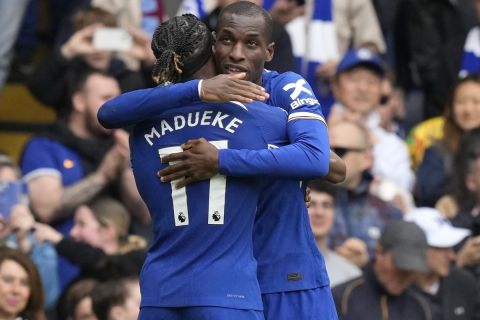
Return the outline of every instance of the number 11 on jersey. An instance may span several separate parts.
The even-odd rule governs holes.
[[[208,216],[208,224],[220,225],[224,224],[225,205],[226,183],[226,177],[222,175],[216,175],[210,179],[209,183]],[[175,185],[178,180],[171,181],[171,194],[173,206],[173,211],[175,226],[185,226],[189,224],[189,215],[187,201],[187,195],[186,188],[176,189]],[[158,150],[160,157],[173,153],[182,152],[182,148],[179,146],[175,146],[164,148]],[[228,140],[221,140],[219,141],[208,141],[219,149],[228,149]],[[178,162],[177,161],[173,162],[169,162],[169,166]]]

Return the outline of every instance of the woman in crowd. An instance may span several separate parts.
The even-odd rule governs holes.
[[[9,320],[17,320],[21,319],[30,320],[47,320],[43,309],[44,297],[43,295],[42,286],[38,272],[32,261],[20,251],[8,248],[0,248],[0,319]]]
[[[445,111],[445,121],[443,129],[443,137],[432,144],[426,151],[423,159],[417,171],[417,184],[416,189],[417,205],[433,207],[440,198],[451,190],[447,190],[451,178],[453,157],[458,147],[460,138],[467,132],[475,128],[480,127],[480,74],[472,74],[458,81],[452,92],[452,97]]]
[[[74,225],[70,233],[71,238],[67,238],[50,226],[39,222],[35,224],[35,235],[38,240],[50,242],[54,244],[58,253],[66,257],[81,268],[83,275],[110,278],[116,275],[139,273],[146,254],[146,241],[142,238],[128,233],[130,222],[130,214],[122,204],[112,198],[101,196],[86,204],[79,207],[75,213]]]

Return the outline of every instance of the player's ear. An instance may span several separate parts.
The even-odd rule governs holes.
[[[213,40],[215,41],[213,41],[212,50],[212,51],[214,55],[216,51],[215,47],[216,39],[217,38],[216,36],[216,32],[214,31],[212,31]]]
[[[267,45],[266,52],[266,62],[270,62],[273,58],[274,50],[275,46],[275,42],[271,42],[271,43]]]

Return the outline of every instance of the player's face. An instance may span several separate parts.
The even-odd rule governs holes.
[[[375,267],[377,276],[380,282],[384,287],[389,294],[394,295],[399,295],[403,293],[415,280],[417,275],[415,272],[405,271],[398,269],[394,263],[393,258],[390,252],[385,252],[385,251],[381,253],[377,252],[376,257]]]
[[[381,98],[382,80],[378,74],[367,68],[360,66],[341,73],[333,84],[333,90],[336,98],[347,108],[352,111],[366,116],[378,106]]]
[[[310,205],[308,210],[312,231],[316,239],[322,239],[328,234],[332,227],[334,221],[335,209],[335,203],[334,199],[330,194],[322,192],[311,190],[310,193]]]
[[[75,213],[74,221],[74,225],[70,232],[71,237],[75,240],[90,244],[90,245],[98,248],[102,248],[101,226],[99,222],[95,217],[94,214],[89,207],[85,206],[80,206]]]
[[[467,81],[467,82],[460,84],[455,91],[453,103],[453,114],[455,121],[462,130],[467,131],[480,126],[480,84],[473,81]]]
[[[98,111],[103,104],[110,99],[117,96],[121,93],[118,83],[115,79],[98,74],[93,74],[88,78],[81,96],[85,109],[85,119],[88,130],[93,136],[109,135],[111,131],[102,127],[98,121],[97,116]]]
[[[221,73],[234,73],[245,72],[247,75],[247,80],[261,85],[261,77],[265,62],[270,61],[273,56],[273,43],[268,43],[268,39],[265,38],[265,21],[260,17],[252,17],[243,15],[231,14],[226,14],[218,24],[218,26],[214,48],[217,70]]]
[[[451,264],[454,259],[455,255],[452,248],[432,248],[430,247],[427,251],[427,262],[428,266],[432,273],[438,276],[442,277],[446,277],[449,273]]]

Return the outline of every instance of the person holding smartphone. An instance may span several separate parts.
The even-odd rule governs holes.
[[[48,244],[41,244],[34,239],[32,232],[32,228],[35,222],[33,215],[28,206],[26,197],[23,192],[23,184],[21,181],[21,174],[19,169],[15,162],[8,156],[4,154],[0,154],[0,240],[1,246],[6,246],[18,249],[29,256],[35,264],[40,274],[43,285],[45,297],[45,306],[48,308],[54,306],[60,293],[59,281],[57,276],[57,272],[51,272],[57,270],[57,255],[52,245]]]
[[[122,93],[137,89],[145,88],[149,82],[142,72],[129,70],[126,65],[114,55],[119,49],[142,62],[148,70],[152,64],[149,43],[150,39],[142,31],[134,29],[129,32],[117,28],[117,17],[99,8],[87,8],[78,11],[73,17],[74,32],[64,44],[54,50],[46,60],[39,64],[29,80],[27,85],[31,92],[39,101],[48,106],[53,107],[59,116],[66,114],[70,108],[69,93],[66,83],[79,72],[88,68],[105,72],[112,74],[119,83]]]

